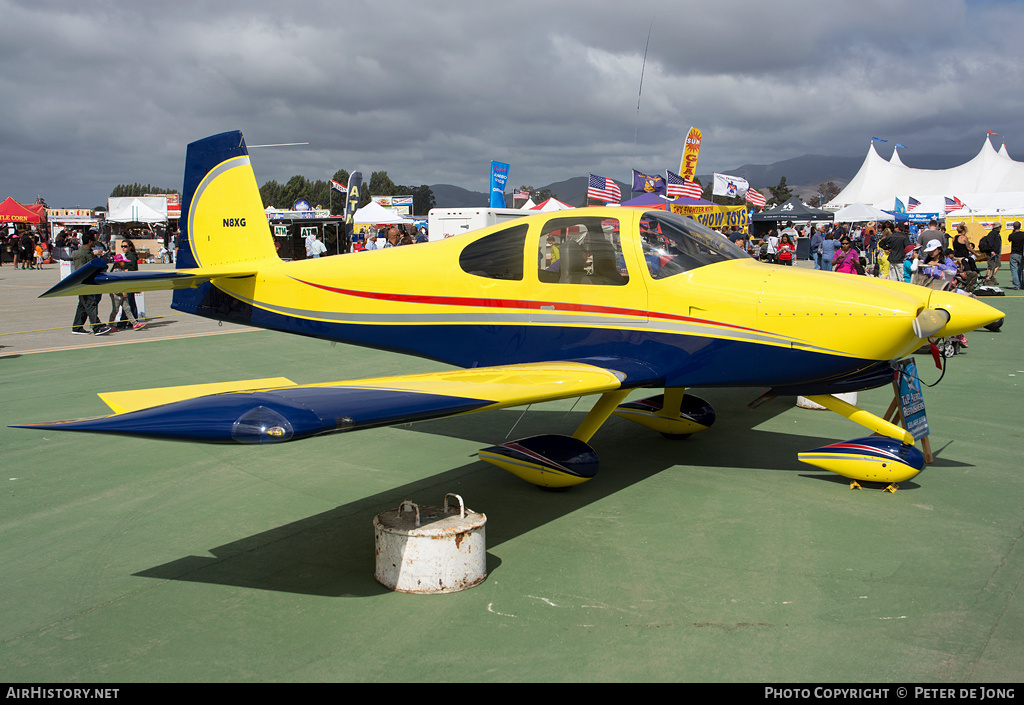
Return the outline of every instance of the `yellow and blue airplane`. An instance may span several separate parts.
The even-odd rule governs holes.
[[[709,428],[716,416],[708,402],[685,392],[694,387],[744,386],[770,388],[770,395],[802,394],[878,434],[800,454],[801,459],[855,480],[899,482],[920,472],[924,459],[906,430],[830,395],[890,384],[894,363],[932,337],[956,335],[1001,319],[1003,313],[970,297],[895,282],[758,263],[724,237],[687,218],[669,212],[626,207],[583,208],[526,217],[437,242],[285,263],[276,253],[244,139],[236,130],[207,138],[188,145],[183,194],[183,218],[176,271],[109,273],[100,258],[78,269],[42,296],[173,289],[173,309],[214,319],[429,358],[460,368],[433,373],[303,385],[281,378],[100,394],[114,414],[93,419],[34,424],[27,427],[109,433],[205,442],[261,444],[584,395],[601,395],[572,436],[537,436],[483,449],[479,457],[542,487],[567,487],[590,479],[597,472],[597,456],[588,442],[613,412],[673,438]],[[664,388],[664,394],[623,404],[632,389]]]

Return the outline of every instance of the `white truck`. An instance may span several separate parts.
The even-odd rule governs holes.
[[[533,214],[529,211],[506,208],[435,208],[430,210],[428,214],[428,239],[432,241],[439,240],[468,232],[492,225],[505,222]]]

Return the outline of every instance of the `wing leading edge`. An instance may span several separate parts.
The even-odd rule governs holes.
[[[284,442],[326,433],[374,427],[606,392],[621,388],[626,375],[611,368],[579,362],[550,362],[455,370],[421,374],[298,386],[283,378],[100,394],[115,413],[106,417],[22,425],[17,427],[93,432],[201,442],[255,444]]]

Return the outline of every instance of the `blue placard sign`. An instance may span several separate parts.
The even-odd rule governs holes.
[[[928,424],[921,385],[914,359],[900,360],[895,369],[895,374],[899,389],[900,407],[906,429],[914,436],[915,440],[920,440],[929,435]]]

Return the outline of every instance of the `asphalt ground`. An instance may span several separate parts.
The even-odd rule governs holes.
[[[70,335],[75,299],[38,300],[59,274],[0,268],[0,483],[0,682],[31,684],[199,682],[520,682],[657,681],[767,683],[972,684],[1021,682],[1023,674],[1024,484],[1021,471],[1024,303],[1019,295],[991,300],[1008,315],[1002,332],[975,331],[965,352],[950,359],[942,382],[924,392],[936,461],[893,495],[876,486],[851,491],[845,479],[797,462],[797,452],[866,433],[831,412],[800,409],[789,396],[749,410],[759,389],[699,389],[719,413],[715,427],[684,441],[672,441],[614,417],[591,440],[603,463],[596,479],[565,492],[544,492],[474,457],[480,447],[545,432],[572,433],[593,400],[573,400],[312,439],[273,447],[214,446],[7,428],[8,424],[102,415],[106,410],[96,392],[282,375],[301,383],[438,369],[428,361],[175,315],[165,294],[146,294],[147,328],[97,337]],[[407,500],[438,505],[446,492],[458,492],[470,508],[487,515],[487,579],[477,587],[445,596],[390,592],[374,580],[373,517]],[[880,415],[892,398],[891,389],[861,392],[859,405]],[[939,377],[929,358],[917,358],[924,383]]]

